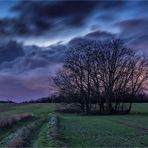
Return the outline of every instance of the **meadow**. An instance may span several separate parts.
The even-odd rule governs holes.
[[[57,109],[57,104],[42,103],[22,104],[4,103],[6,104],[0,103],[0,120],[5,119],[8,123],[9,119],[16,119],[15,124],[11,123],[7,125],[0,128],[0,147],[32,147],[36,148],[51,147],[60,147],[64,143],[68,147],[148,147],[148,104],[144,103],[137,104],[133,104],[132,110],[130,114],[124,115],[115,115],[95,116],[75,114],[68,114],[60,113],[58,116],[58,121],[51,119],[53,115],[52,113]],[[55,129],[50,133],[50,128]],[[54,126],[54,122],[59,122],[57,123]]]
[[[61,118],[61,126],[60,130],[63,140],[64,141],[71,147],[99,147],[97,146],[104,147],[148,147],[148,104],[133,104],[133,107],[131,113],[127,115],[117,115],[95,116],[90,116],[68,115],[63,115]]]

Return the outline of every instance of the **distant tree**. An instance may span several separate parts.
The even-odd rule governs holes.
[[[113,40],[99,42],[97,41],[92,41],[82,45],[69,49],[63,68],[57,75],[54,81],[56,85],[59,89],[60,93],[65,95],[67,99],[68,97],[79,104],[79,105],[84,112],[90,112],[94,104],[98,104],[100,113],[105,112],[110,113],[122,111],[125,111],[125,106],[125,102],[130,102],[129,106],[126,110],[128,112],[130,111],[132,102],[136,95],[137,95],[143,91],[148,81],[148,63],[147,59],[140,55],[139,55],[134,51],[126,47],[122,41],[118,39]]]

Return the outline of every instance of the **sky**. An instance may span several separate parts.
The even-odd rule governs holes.
[[[56,73],[62,66],[65,56],[65,52],[70,48],[75,46],[80,43],[83,43],[89,40],[100,40],[116,38],[122,39],[126,44],[130,48],[148,56],[148,1],[142,1],[138,0],[132,1],[83,1],[65,1],[61,0],[51,1],[45,0],[39,1],[7,0],[0,0],[0,100],[12,100],[17,102],[26,101],[43,97],[49,96],[55,93],[56,91],[53,85],[52,79],[56,74]]]

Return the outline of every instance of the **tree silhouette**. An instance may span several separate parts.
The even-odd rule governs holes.
[[[147,59],[142,56],[137,54],[134,50],[127,48],[121,40],[117,39],[102,41],[91,41],[85,44],[72,48],[67,52],[67,56],[62,70],[59,72],[54,80],[56,85],[59,89],[60,93],[65,95],[65,97],[71,99],[72,102],[77,102],[81,108],[83,112],[91,112],[94,108],[94,104],[98,106],[97,110],[101,113],[130,112],[131,108],[134,97],[143,91],[148,81],[148,63]],[[126,102],[129,102],[128,107]]]

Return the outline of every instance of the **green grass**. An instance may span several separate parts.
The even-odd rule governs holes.
[[[104,147],[148,147],[148,104],[133,104],[133,108],[131,113],[127,115],[123,115],[95,116],[90,116],[68,115],[62,115],[60,126],[61,127],[60,131],[62,138],[62,140],[66,143],[71,147],[99,147],[97,146]]]
[[[39,148],[52,147],[54,144],[53,145],[52,140],[49,140],[50,137],[48,135],[49,130],[48,132],[49,128],[48,130],[48,123],[46,123],[44,124],[43,125],[40,131],[39,132],[38,137],[33,146],[34,148],[39,147]]]
[[[39,134],[38,139],[38,146],[41,147],[39,148],[48,147],[48,126],[46,122],[42,127]]]
[[[29,112],[33,113],[33,114],[38,116],[43,114],[47,114],[54,111],[55,109],[55,105],[47,103],[24,103],[20,104],[8,103],[0,103],[0,116],[6,116],[8,115],[20,113]]]

